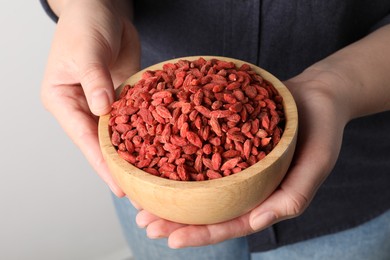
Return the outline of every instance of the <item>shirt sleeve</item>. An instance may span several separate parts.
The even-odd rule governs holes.
[[[47,15],[55,22],[57,23],[58,21],[58,17],[54,12],[48,3],[47,0],[40,0],[40,2]]]

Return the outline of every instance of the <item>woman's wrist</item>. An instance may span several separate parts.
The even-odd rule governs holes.
[[[329,111],[333,110],[333,114],[337,117],[337,121],[344,126],[352,118],[351,114],[349,101],[347,96],[348,94],[346,90],[349,86],[355,84],[347,78],[345,78],[340,74],[328,69],[325,67],[316,65],[311,66],[295,77],[288,80],[287,84],[294,97],[296,92],[305,92],[305,95],[298,95],[301,100],[297,100],[298,106],[302,103],[310,103],[314,100],[319,103],[323,104],[324,108]]]
[[[338,93],[347,105],[346,109],[350,119],[380,112],[386,111],[390,109],[390,48],[388,44],[390,41],[390,24],[381,28],[359,41],[344,48],[307,69],[322,72],[318,74],[326,75],[327,80]]]
[[[302,77],[315,83],[309,85],[323,95],[328,97],[331,102],[333,106],[337,106],[339,111],[338,116],[342,117],[344,122],[346,123],[355,117],[354,106],[354,102],[351,98],[350,92],[358,82],[357,78],[352,76],[346,71],[339,67],[335,66],[327,61],[328,60],[324,60],[313,65],[308,68],[302,73]]]

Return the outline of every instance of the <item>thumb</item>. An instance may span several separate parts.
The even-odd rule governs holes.
[[[111,109],[111,105],[114,101],[114,88],[110,72],[107,63],[108,57],[104,57],[106,53],[100,48],[93,49],[90,44],[88,48],[80,48],[84,50],[93,50],[86,53],[85,52],[80,55],[80,59],[77,61],[80,83],[83,89],[90,109],[93,114],[97,116],[107,114]]]

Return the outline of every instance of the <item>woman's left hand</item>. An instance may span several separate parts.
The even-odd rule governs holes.
[[[344,127],[348,119],[343,99],[337,91],[335,84],[343,84],[336,75],[312,69],[308,69],[300,75],[285,82],[295,98],[298,107],[299,117],[299,130],[297,146],[293,161],[288,172],[279,187],[263,202],[251,211],[235,219],[221,223],[208,225],[185,225],[162,219],[144,210],[140,210],[136,218],[137,224],[141,227],[146,227],[148,238],[168,238],[168,245],[172,248],[179,248],[215,244],[229,239],[243,236],[260,231],[269,226],[285,219],[296,217],[304,211],[314,196],[318,188],[329,174],[335,163],[339,153]]]

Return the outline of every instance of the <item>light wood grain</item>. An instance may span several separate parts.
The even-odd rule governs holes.
[[[295,102],[287,88],[271,74],[255,66],[250,64],[255,71],[273,84],[283,98],[283,102],[286,119],[286,123],[283,135],[279,143],[264,159],[239,173],[218,179],[208,181],[192,182],[174,181],[151,175],[135,167],[119,157],[110,140],[110,134],[108,125],[109,115],[101,116],[99,122],[99,139],[103,155],[113,176],[118,184],[129,197],[143,208],[162,218],[181,223],[190,224],[208,224],[222,222],[239,216],[249,211],[264,200],[277,188],[287,171],[292,159],[296,144],[298,124],[298,116]],[[132,85],[139,80],[143,70],[125,81],[117,91],[119,93],[122,87],[126,84]],[[229,58],[214,56],[201,56],[206,59],[215,58],[234,62],[238,66],[246,62]],[[146,69],[151,70],[161,69],[164,63],[178,61],[174,59],[157,64]],[[199,56],[179,58],[181,59],[192,60],[199,58]]]

